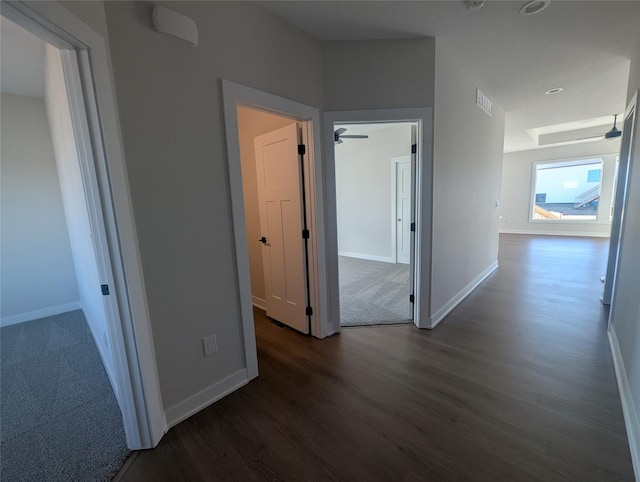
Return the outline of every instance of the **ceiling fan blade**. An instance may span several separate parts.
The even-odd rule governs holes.
[[[367,135],[341,135],[338,137],[343,138],[362,138],[362,139],[370,137]]]
[[[347,131],[347,129],[345,128],[340,128],[336,130],[335,129],[334,134],[337,134],[339,136],[343,133]]]
[[[342,144],[343,142],[339,137],[335,142],[335,144]]]
[[[580,140],[593,139],[604,139],[605,134],[595,134],[595,135],[579,138],[575,139],[576,141]]]

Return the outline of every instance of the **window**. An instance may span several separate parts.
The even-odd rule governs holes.
[[[595,170],[590,170],[588,171],[587,182],[591,183],[592,182],[600,182],[601,171],[602,170],[599,169]]]
[[[600,195],[603,159],[589,159],[588,160],[541,162],[534,164],[534,193],[532,197],[531,220],[536,221],[595,221],[597,218]]]

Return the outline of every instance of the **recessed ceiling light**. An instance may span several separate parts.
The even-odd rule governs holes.
[[[467,9],[471,11],[476,11],[480,9],[485,5],[485,1],[483,0],[465,0],[465,4]]]
[[[550,5],[551,0],[531,0],[524,5],[520,10],[520,15],[526,16],[533,15],[539,13]]]
[[[559,93],[563,91],[563,88],[559,87],[558,87],[546,91],[545,94],[547,95],[551,95]]]

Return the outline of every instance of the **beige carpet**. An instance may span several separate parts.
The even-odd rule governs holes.
[[[410,279],[410,265],[380,262],[340,256],[339,265],[341,326],[369,325],[384,324],[407,323],[411,322],[412,314],[411,310],[412,306],[409,301]]]

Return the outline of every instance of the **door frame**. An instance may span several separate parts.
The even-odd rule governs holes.
[[[316,141],[320,136],[320,116],[319,109],[287,99],[227,80],[221,78],[227,157],[235,251],[235,257],[247,371],[249,379],[255,378],[258,374],[256,344],[253,313],[243,193],[237,114],[237,106],[243,106],[289,118],[300,123],[302,127],[302,138],[307,147],[303,160],[305,169],[304,188],[307,196],[306,211],[310,233],[309,244],[309,266],[310,302],[313,309],[310,326],[311,334],[320,339],[335,333],[328,319],[327,283],[326,279],[324,202],[322,184],[321,143]]]
[[[391,184],[392,198],[391,202],[392,212],[391,220],[392,226],[391,225],[392,238],[391,242],[392,254],[391,258],[393,263],[397,263],[398,256],[397,255],[397,177],[397,171],[399,163],[411,162],[411,154],[408,155],[391,157]]]
[[[636,131],[636,125],[638,121],[637,102],[638,93],[635,93],[625,111],[622,124],[623,128],[623,138],[620,149],[625,149],[625,141],[629,142],[625,159],[620,154],[619,158],[613,210],[613,217],[611,225],[608,260],[602,297],[602,304],[611,305],[613,301],[618,267],[619,256],[624,230],[624,214],[627,210],[627,194],[635,145],[635,140],[633,135]],[[630,134],[624,127],[628,119],[631,119]]]
[[[63,67],[78,149],[85,192],[88,200],[90,221],[92,227],[100,278],[111,287],[111,295],[104,298],[111,340],[110,348],[113,354],[118,401],[122,415],[127,444],[130,449],[152,448],[159,442],[166,429],[166,421],[163,411],[147,302],[118,121],[117,108],[108,60],[108,52],[104,38],[56,2],[27,3],[22,2],[2,3],[1,14],[62,51]],[[77,60],[77,67],[68,59],[74,52]],[[83,124],[87,127],[78,129]]]
[[[420,328],[431,328],[429,323],[430,297],[432,226],[433,131],[433,108],[401,108],[392,109],[324,112],[324,132],[326,208],[328,214],[326,219],[327,241],[327,275],[330,315],[335,333],[340,331],[339,287],[337,229],[337,212],[335,175],[334,124],[339,123],[350,124],[388,122],[417,122],[417,140],[418,146],[416,155],[415,216],[414,221],[416,225],[413,283],[414,289],[413,323]]]

